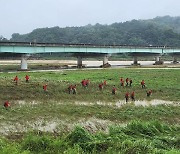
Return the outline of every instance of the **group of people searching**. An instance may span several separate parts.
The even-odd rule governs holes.
[[[127,86],[131,87],[133,82],[132,79],[127,78],[124,80],[121,76],[120,81],[120,86],[123,87],[129,87]],[[132,102],[133,101],[135,101],[135,93],[133,90],[131,93],[127,92],[125,94],[125,101],[128,102],[131,97]],[[68,88],[68,93],[71,94],[77,94],[77,88],[76,90],[77,85],[76,84],[74,85],[71,84]],[[82,87],[87,88],[89,86],[90,82],[90,80],[88,79],[83,79],[81,82]],[[98,85],[100,91],[102,91],[105,86],[107,85],[107,81],[105,79],[103,82]],[[4,104],[4,106],[7,110],[10,106],[10,105],[9,101],[5,101]],[[112,88],[112,94],[115,95],[117,91],[117,89],[115,85]],[[17,86],[19,81],[19,80],[18,76],[14,76],[16,77],[12,80],[14,81]],[[140,83],[142,88],[145,88],[146,87],[144,79],[143,81],[142,79],[141,83]],[[147,96],[148,97],[150,97],[152,94],[152,90],[148,90],[147,92],[146,90]],[[47,86],[49,85],[45,84],[43,85],[43,89],[46,93],[47,90]],[[28,75],[25,76],[25,81],[28,82],[29,82],[30,76]]]
[[[9,101],[5,101],[4,104],[5,109],[8,109],[11,105]],[[13,80],[15,83],[15,85],[18,85],[19,81],[19,77],[17,76],[15,76]],[[26,83],[28,83],[30,79],[30,76],[28,75],[26,75],[25,78]],[[44,84],[43,86],[43,90],[46,91],[47,91],[47,84]]]
[[[124,80],[121,76],[120,81],[120,86],[123,87],[129,87],[127,86],[131,87],[133,82],[132,79],[127,78]],[[131,93],[127,92],[125,94],[125,99],[127,103],[131,97],[132,102],[133,101],[135,101],[135,93],[133,90]],[[88,79],[83,79],[81,82],[82,87],[87,88],[89,86],[90,82],[90,80]],[[72,86],[74,85],[70,85],[68,88],[69,95],[70,93],[75,94],[77,93],[76,89],[76,85]],[[105,80],[99,84],[98,87],[101,92],[107,84],[107,81]],[[112,94],[115,95],[117,91],[117,89],[115,85],[112,88]],[[142,79],[141,83],[140,83],[142,88],[144,89],[146,87],[144,79],[143,81]],[[147,92],[146,90],[147,96],[148,97],[150,97],[152,93],[152,90],[148,90]]]

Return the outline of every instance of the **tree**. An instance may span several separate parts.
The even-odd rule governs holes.
[[[5,41],[3,42],[8,41],[8,40],[1,35],[0,37],[0,41],[2,42]]]

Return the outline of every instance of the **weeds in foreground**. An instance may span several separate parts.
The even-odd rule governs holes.
[[[162,123],[158,121],[143,122],[139,121],[131,121],[128,125],[124,127],[118,126],[111,126],[108,133],[98,132],[100,133],[92,134],[83,128],[78,126],[70,133],[64,136],[56,136],[54,137],[51,135],[40,133],[41,134],[33,133],[29,133],[23,137],[23,139],[18,143],[12,143],[6,139],[0,139],[0,150],[2,154],[11,152],[16,153],[48,153],[46,154],[55,153],[75,153],[73,154],[80,153],[123,153],[127,154],[132,153],[145,153],[143,154],[150,153],[179,153],[180,151],[179,141],[180,141],[180,126],[171,126],[167,124]]]

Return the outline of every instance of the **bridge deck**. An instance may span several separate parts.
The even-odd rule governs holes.
[[[82,44],[67,44],[47,43],[42,43],[22,42],[0,42],[0,52],[3,53],[16,53],[27,54],[46,53],[56,52],[61,53],[97,53],[104,54],[123,53],[153,53],[157,54],[170,53],[180,53],[180,47],[175,47],[155,46],[140,46],[120,45],[102,45]]]

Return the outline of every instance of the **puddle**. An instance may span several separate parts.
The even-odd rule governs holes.
[[[29,106],[34,105],[40,104],[43,102],[33,100],[31,101],[17,100],[18,101],[14,101],[13,104],[15,105],[19,105],[20,107],[26,105],[28,106],[29,104]]]
[[[171,101],[157,100],[153,100],[149,101],[145,100],[139,101],[140,100],[136,101],[135,100],[135,105],[138,106],[148,106],[152,105],[153,106],[165,104],[166,105],[171,105],[175,104],[175,103]]]
[[[164,105],[170,105],[179,106],[180,104],[180,102],[168,101],[155,99],[153,100],[149,100],[151,101],[145,100],[137,100],[133,102],[134,101],[125,102],[125,100],[120,100],[116,102],[103,102],[99,101],[95,102],[86,102],[80,101],[82,102],[76,101],[73,103],[69,103],[71,104],[87,106],[91,106],[95,105],[106,106],[119,107],[117,108],[124,106],[122,105],[130,104],[134,104],[136,106],[152,106],[150,105],[154,106],[166,104]],[[20,100],[19,101],[15,101],[14,104],[22,106],[23,105],[35,105],[40,104],[43,102],[32,100],[34,101],[25,102],[27,101]],[[52,101],[52,102],[57,104],[61,105],[65,104],[62,102]]]
[[[94,103],[90,102],[77,102],[76,100],[75,105],[93,106],[94,105],[109,106],[116,107],[118,108],[124,106],[122,105],[130,104],[134,104],[136,106],[152,106],[150,105],[154,106],[166,104],[164,105],[170,105],[179,106],[180,104],[180,102],[167,101],[163,100],[157,100],[155,99],[150,101],[146,100],[138,100],[134,102],[131,101],[127,102],[124,100],[120,100],[115,103],[111,102],[105,103],[107,102],[104,102],[98,101]]]
[[[121,100],[115,103],[117,104],[114,104],[118,107],[120,107],[126,104],[134,104],[136,106],[145,106],[143,107],[150,106],[164,105],[162,104],[167,105],[178,105],[176,106],[180,105],[180,103],[178,102],[169,101],[161,100],[157,100],[155,99],[150,101],[146,100],[138,100],[134,102],[130,102],[132,101],[126,103],[126,102]]]

